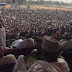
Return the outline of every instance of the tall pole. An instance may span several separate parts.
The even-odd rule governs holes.
[[[13,0],[13,6],[15,3],[15,17],[16,15],[16,7],[15,0]]]

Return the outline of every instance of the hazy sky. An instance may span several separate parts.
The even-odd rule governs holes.
[[[67,1],[67,3],[71,3],[72,1],[72,0],[51,0],[52,1],[60,1],[61,2],[62,1],[66,3]],[[49,0],[45,0],[45,1],[49,1]]]

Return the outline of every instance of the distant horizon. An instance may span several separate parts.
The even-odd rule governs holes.
[[[67,3],[72,3],[72,0],[43,0],[46,1],[57,1]],[[35,1],[36,1],[37,0],[35,0]]]

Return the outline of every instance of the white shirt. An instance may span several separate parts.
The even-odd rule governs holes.
[[[23,40],[22,39],[16,40],[12,43],[12,47],[19,48],[29,48],[34,46],[34,40],[31,38],[27,38]]]

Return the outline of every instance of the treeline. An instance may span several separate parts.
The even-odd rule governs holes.
[[[36,1],[30,0],[29,1],[30,4],[34,4],[45,5],[51,5],[64,6],[72,6],[72,3],[67,3],[56,1],[52,1],[48,0],[50,1],[38,0]]]
[[[66,3],[57,1],[53,1],[49,0],[50,1],[39,0],[33,1],[35,0],[28,0],[28,3],[27,0],[14,0],[15,2],[16,3],[21,4],[25,4],[29,3],[32,4],[45,5],[51,5],[64,6],[72,6],[72,3]],[[12,4],[13,0],[0,0],[0,2],[6,2],[8,4]]]

